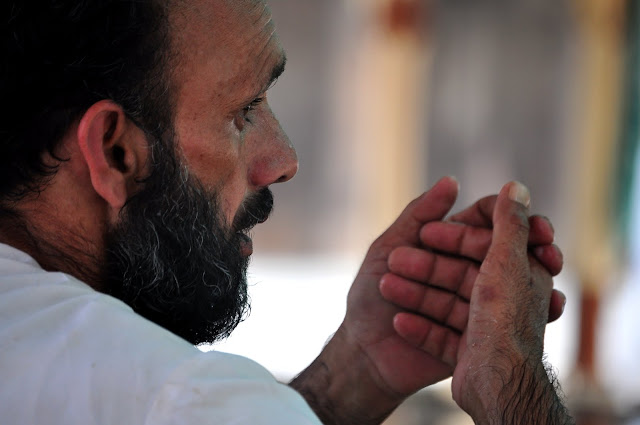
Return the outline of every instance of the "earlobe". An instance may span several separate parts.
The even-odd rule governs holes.
[[[96,193],[106,201],[112,209],[119,211],[132,194],[128,193],[143,170],[146,157],[144,133],[128,120],[122,108],[117,104],[107,99],[94,104],[85,112],[80,121],[77,131],[77,136],[79,147],[90,174],[91,183]]]

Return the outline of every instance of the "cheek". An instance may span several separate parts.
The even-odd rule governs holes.
[[[247,191],[244,182],[237,180],[232,180],[227,183],[218,193],[219,200],[221,204],[220,206],[227,225],[231,225],[241,205],[245,199]]]
[[[197,177],[207,189],[215,189],[224,185],[238,173],[241,163],[241,158],[237,151],[230,149],[216,149],[211,146],[195,146],[189,147],[185,146],[183,150],[184,158],[190,172]]]
[[[236,211],[243,200],[247,191],[247,174],[246,165],[240,148],[241,144],[237,136],[230,131],[222,131],[208,134],[184,131],[178,140],[182,157],[187,166],[190,173],[198,179],[207,191],[214,191],[218,193],[224,215],[228,222],[232,221]]]
[[[238,164],[240,159],[239,148],[239,142],[229,128],[228,124],[221,121],[208,119],[197,113],[191,116],[187,114],[176,126],[176,139],[179,152],[190,171],[194,174],[208,187],[217,186],[219,182],[225,179]]]

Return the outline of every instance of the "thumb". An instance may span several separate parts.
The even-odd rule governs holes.
[[[420,229],[425,223],[436,220],[442,220],[454,204],[458,194],[459,189],[459,185],[456,179],[452,177],[444,177],[437,182],[434,186],[421,196],[410,203],[391,226],[387,230],[381,237],[388,244],[397,245],[406,244],[419,245],[419,233]]]
[[[506,265],[517,268],[522,267],[528,268],[527,247],[529,232],[529,219],[528,221],[530,198],[529,190],[523,184],[514,181],[507,184],[503,187],[497,199],[493,217],[493,236],[490,248],[482,268],[483,274],[502,274]],[[494,267],[499,267],[499,270],[494,270]]]

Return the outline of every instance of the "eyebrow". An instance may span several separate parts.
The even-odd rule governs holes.
[[[270,77],[267,83],[262,87],[261,93],[266,91],[273,86],[278,79],[283,73],[285,69],[287,61],[287,56],[283,53],[280,59],[272,69]]]
[[[276,81],[283,73],[285,69],[287,61],[286,53],[282,52],[278,61],[273,67],[268,75],[269,75],[269,79],[262,85],[256,90],[248,96],[240,103],[236,106],[244,107],[246,103],[253,100],[270,89],[274,85]]]

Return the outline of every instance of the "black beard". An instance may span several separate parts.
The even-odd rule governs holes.
[[[122,300],[143,316],[195,345],[212,342],[227,337],[246,316],[249,309],[246,278],[248,259],[241,254],[242,244],[247,238],[246,233],[256,224],[266,220],[272,210],[273,200],[271,192],[265,188],[246,201],[240,208],[232,226],[226,225],[215,194],[208,194],[196,178],[191,177],[172,152],[161,148],[160,160],[154,167],[152,174],[144,183],[144,189],[130,199],[123,211],[119,225],[106,233],[106,259],[103,271],[104,288],[109,288],[110,294]]]

